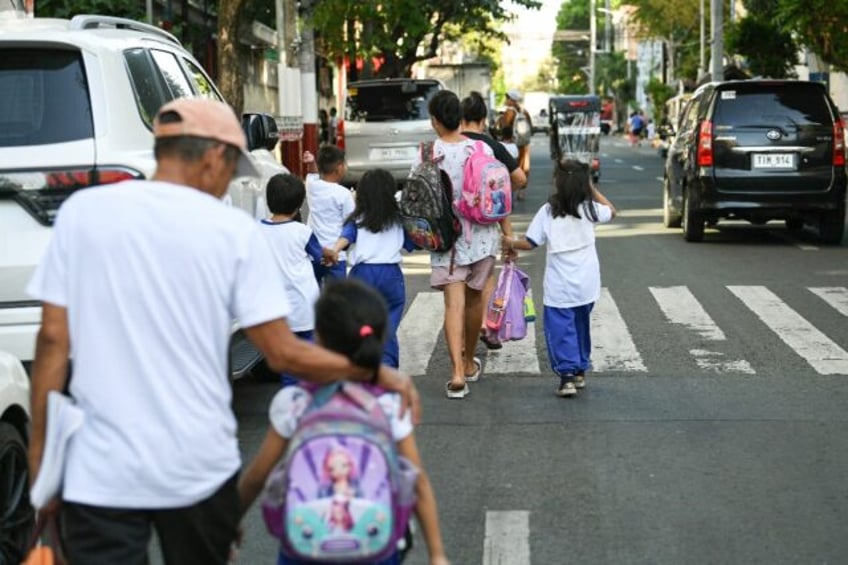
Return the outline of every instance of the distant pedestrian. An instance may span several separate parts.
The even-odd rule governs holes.
[[[314,342],[314,305],[319,295],[319,288],[315,277],[313,265],[321,263],[322,249],[312,230],[297,219],[305,198],[305,187],[303,181],[291,174],[278,174],[269,179],[266,189],[266,201],[272,215],[268,218],[261,220],[262,232],[269,244],[286,291],[286,295],[291,308],[287,321],[291,330],[301,339]],[[293,374],[283,373],[280,384],[286,386],[298,383]]]
[[[365,172],[357,186],[355,210],[347,219],[337,242],[328,251],[328,258],[334,263],[339,252],[353,246],[348,256],[351,267],[349,277],[362,280],[378,291],[386,302],[389,322],[383,353],[383,361],[387,366],[399,367],[399,346],[397,333],[406,301],[405,280],[401,269],[402,251],[413,251],[417,247],[404,233],[399,206],[395,196],[397,186],[393,175],[385,169],[375,169]]]
[[[462,399],[471,391],[466,383],[478,381],[482,372],[482,361],[474,356],[483,317],[482,291],[493,270],[496,256],[499,250],[500,231],[497,224],[470,224],[468,231],[458,238],[452,250],[442,253],[431,253],[431,287],[444,292],[445,310],[445,334],[452,367],[450,379],[446,384],[447,398]],[[432,149],[441,169],[446,172],[451,181],[454,202],[459,200],[462,189],[465,164],[476,142],[461,134],[460,127],[462,112],[460,102],[455,93],[443,89],[430,99],[428,107],[433,127],[438,137]],[[421,163],[419,154],[413,162],[413,169]],[[488,154],[493,153],[487,144],[484,149]]]
[[[629,119],[630,133],[631,146],[639,146],[645,124],[641,111],[634,111]]]
[[[499,141],[507,151],[512,158],[519,159],[520,152],[518,147],[515,142],[513,128],[511,125],[504,125],[501,129],[501,134]]]
[[[337,145],[338,141],[338,123],[337,111],[335,107],[331,107],[329,114],[329,144],[333,145]]]
[[[513,136],[521,133],[516,130],[516,121],[520,114],[527,123],[528,128],[532,133],[532,121],[529,113],[521,104],[523,97],[522,93],[516,89],[512,89],[506,92],[506,104],[507,108],[503,116],[502,126],[512,126]],[[528,136],[525,143],[523,139],[518,145],[518,163],[529,180],[530,170],[530,141]],[[516,196],[518,200],[523,200],[525,196],[525,189],[522,189],[517,192]]]
[[[328,144],[330,141],[330,121],[329,116],[327,110],[323,108],[319,110],[319,141],[320,145]]]
[[[357,281],[331,281],[323,290],[316,307],[316,332],[318,341],[329,348],[363,365],[377,367],[380,362],[383,341],[386,337],[388,322],[385,304],[374,290]],[[289,387],[277,393],[270,406],[270,425],[258,453],[238,481],[242,512],[246,511],[259,494],[271,472],[285,453],[294,434],[312,399],[312,392],[306,388]],[[428,549],[430,565],[449,565],[444,550],[438,519],[437,505],[432,486],[422,463],[409,416],[399,416],[399,396],[377,388],[373,391],[377,396],[380,407],[389,421],[392,439],[396,442],[398,453],[412,463],[419,471],[416,486],[416,500],[415,511]],[[369,476],[368,471],[380,472],[379,465],[370,465],[360,469],[359,464],[366,465],[361,461],[350,461],[342,450],[342,474],[329,476],[337,483],[328,485],[327,495],[342,508],[340,517],[332,513],[325,518],[329,524],[338,525],[347,530],[357,527],[364,530],[368,525],[356,524],[357,515],[343,510],[355,501],[356,491],[349,478],[355,471],[359,484],[364,484]],[[399,552],[375,565],[400,565]],[[277,561],[278,565],[301,565],[280,552]]]
[[[591,367],[590,313],[600,294],[600,270],[595,244],[594,228],[596,224],[608,222],[616,215],[615,207],[591,184],[589,165],[575,160],[568,160],[555,166],[555,191],[533,218],[522,241],[504,237],[504,253],[511,253],[515,250],[531,250],[543,244],[547,247],[544,281],[544,325],[549,361],[560,382],[557,394],[563,397],[571,396],[585,386],[585,374]]]
[[[309,209],[307,224],[313,231],[322,247],[333,247],[341,234],[343,224],[353,211],[355,206],[353,196],[349,189],[339,184],[344,177],[347,170],[344,151],[334,145],[329,145],[319,148],[317,157],[308,151],[304,152],[303,161],[307,166],[308,173],[306,182],[307,198]],[[346,278],[346,253],[340,252],[338,262],[334,265],[315,264],[315,276],[319,285],[327,278]]]
[[[43,304],[32,376],[32,431],[29,448],[30,476],[37,477],[44,455],[48,392],[67,390],[86,417],[64,460],[60,516],[64,552],[70,563],[146,563],[152,528],[156,528],[165,563],[212,565],[228,563],[238,525],[239,507],[236,483],[241,464],[227,357],[234,318],[276,372],[290,371],[319,384],[344,378],[366,381],[375,376],[373,364],[359,368],[348,357],[297,339],[285,322],[292,311],[267,242],[254,218],[221,202],[234,175],[257,175],[246,152],[246,139],[233,109],[219,101],[183,98],[164,104],[153,121],[157,167],[152,179],[91,188],[74,193],[59,209],[50,243],[28,286],[28,293]],[[383,366],[376,375],[380,385],[417,397],[410,380]],[[66,378],[72,353],[73,378]],[[56,513],[56,500],[44,512]]]

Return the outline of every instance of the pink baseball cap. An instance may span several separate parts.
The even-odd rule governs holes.
[[[223,102],[200,98],[178,98],[163,105],[158,112],[153,124],[153,131],[156,138],[183,136],[190,136],[218,141],[238,148],[240,152],[235,173],[235,177],[248,176],[261,176],[248,156],[246,138],[238,119],[230,106]],[[176,122],[160,123],[159,118],[165,112],[174,112],[182,119]]]

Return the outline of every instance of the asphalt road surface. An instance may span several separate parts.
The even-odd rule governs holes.
[[[618,206],[620,217],[597,231],[604,292],[593,313],[594,371],[580,396],[563,400],[554,395],[557,384],[547,361],[541,324],[536,324],[529,338],[495,354],[480,348],[485,374],[465,400],[447,400],[442,392],[450,371],[441,326],[441,296],[429,290],[427,256],[418,252],[405,259],[408,296],[401,336],[403,367],[414,375],[423,398],[424,420],[416,432],[424,461],[434,484],[446,546],[453,564],[524,564],[843,563],[848,559],[848,418],[848,247],[820,247],[813,233],[790,234],[781,225],[718,224],[700,244],[685,243],[679,230],[661,227],[661,161],[654,149],[629,147],[622,138],[606,137],[602,143],[601,190]],[[248,377],[234,386],[244,457],[252,456],[266,430],[268,406],[276,384]],[[548,194],[552,174],[545,136],[534,137],[528,200],[517,204],[514,219],[519,235]],[[246,536],[237,563],[274,563],[276,548],[254,506],[245,522]],[[520,267],[530,274],[540,318],[544,251],[522,254]],[[421,538],[408,563],[427,563]]]

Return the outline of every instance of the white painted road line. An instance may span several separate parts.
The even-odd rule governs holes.
[[[635,170],[640,171],[644,171],[644,168],[640,166],[636,165],[634,165],[631,167]]]
[[[771,329],[784,342],[811,365],[818,373],[823,375],[840,374],[848,375],[848,353],[781,300],[764,286],[728,286],[727,288],[735,295]]]
[[[444,300],[442,292],[420,292],[415,298],[403,318],[398,329],[398,336],[400,351],[400,368],[401,372],[414,376],[426,374],[426,370],[444,321]]]
[[[591,315],[592,355],[593,370],[598,372],[609,371],[631,371],[646,372],[647,370],[616,304],[607,288],[602,288],[601,297],[595,305]]]
[[[529,511],[488,511],[486,515],[485,533],[483,559],[483,565],[530,565],[529,528]]]
[[[649,289],[666,317],[671,323],[682,325],[699,334],[703,338],[710,341],[726,341],[726,336],[716,324],[687,287],[683,286],[675,286],[673,287],[650,287]]]
[[[624,161],[622,159],[616,158],[614,160],[615,163],[620,164],[624,163]]]
[[[820,297],[844,316],[848,317],[848,288],[844,287],[815,287],[813,288],[809,288],[809,290]]]
[[[484,375],[499,374],[529,373],[539,375],[540,371],[535,335],[535,323],[529,322],[527,328],[527,335],[523,340],[504,342],[502,348],[498,350],[488,350],[484,370]]]

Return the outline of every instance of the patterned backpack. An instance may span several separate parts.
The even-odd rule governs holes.
[[[345,382],[314,389],[312,401],[301,419],[291,439],[285,456],[270,475],[262,496],[261,508],[268,531],[280,540],[283,553],[290,558],[318,563],[371,563],[390,557],[397,549],[398,540],[403,539],[415,502],[415,485],[419,471],[398,453],[392,435],[389,421],[371,387]]]
[[[508,216],[512,209],[510,176],[506,166],[494,157],[485,152],[483,142],[478,140],[474,143],[473,151],[466,161],[463,173],[463,185],[457,207],[460,217],[472,223],[483,224],[493,224]],[[466,229],[465,234],[470,235],[470,229]]]
[[[404,229],[410,239],[420,248],[436,252],[445,252],[451,249],[462,229],[454,214],[452,205],[453,195],[450,177],[438,166],[443,157],[435,158],[434,151],[434,142],[421,143],[420,149],[422,162],[410,174],[405,182],[400,201],[400,208],[403,220]]]

